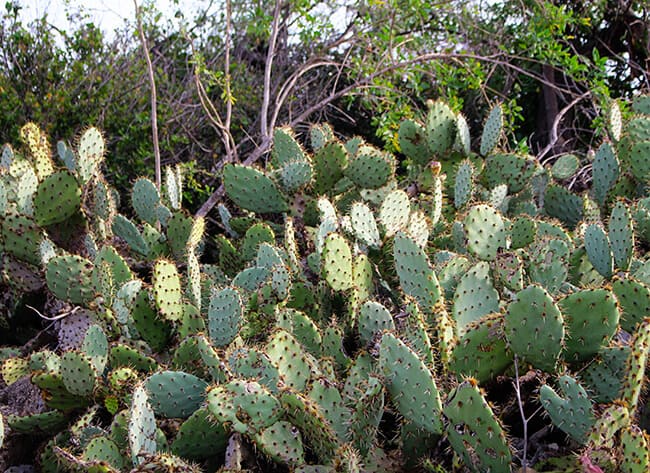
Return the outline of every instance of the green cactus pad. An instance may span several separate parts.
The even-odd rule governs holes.
[[[401,341],[390,333],[385,333],[381,340],[380,349],[380,366],[385,378],[384,383],[396,406],[401,415],[419,427],[434,434],[440,434],[443,428],[441,417],[442,406],[440,396],[433,375],[416,354]]]
[[[379,248],[381,244],[381,240],[374,215],[370,209],[366,204],[360,202],[352,204],[350,212],[350,218],[353,230],[356,237],[359,241],[368,246],[374,248]]]
[[[451,147],[455,141],[456,131],[456,116],[446,103],[441,101],[437,101],[430,105],[426,123],[427,143],[429,150],[433,155],[438,156],[445,154]]]
[[[388,194],[383,201],[379,211],[379,219],[384,229],[386,236],[388,237],[393,235],[407,226],[409,220],[410,210],[410,203],[407,193],[401,190],[395,190]]]
[[[643,432],[637,425],[629,425],[620,432],[620,443],[622,447],[622,454],[621,471],[632,473],[645,473],[650,470],[650,454],[648,434]]]
[[[365,457],[377,441],[377,435],[380,423],[384,410],[384,394],[383,387],[380,381],[376,378],[369,378],[364,390],[360,392],[352,410],[352,418],[349,427],[349,433],[352,442],[361,455]]]
[[[336,434],[325,417],[319,405],[310,398],[298,392],[288,389],[284,389],[280,396],[280,401],[290,422],[297,427],[302,434],[306,445],[311,448],[321,462],[326,463],[332,458],[339,444]]]
[[[266,347],[265,352],[271,361],[278,369],[286,385],[300,391],[304,390],[311,377],[311,368],[308,360],[301,346],[291,334],[283,330],[278,330],[271,337]]]
[[[564,240],[545,237],[537,240],[529,249],[528,275],[532,283],[537,283],[544,287],[550,294],[554,295],[558,293],[568,274],[568,267],[569,249]]]
[[[79,210],[81,202],[81,190],[75,178],[67,171],[62,171],[50,175],[41,182],[33,198],[34,214],[34,218],[37,224],[41,226],[47,226],[57,223],[63,222]]]
[[[614,346],[603,348],[595,358],[580,374],[580,379],[583,383],[588,391],[593,402],[600,403],[609,403],[617,399],[623,384],[623,378],[625,374],[626,362],[630,353],[630,347],[624,347]]]
[[[125,466],[124,463],[124,458],[117,445],[111,440],[104,437],[95,437],[88,442],[82,454],[82,459],[87,462],[100,462],[100,465],[93,465],[96,467],[106,464],[117,471],[122,471]],[[89,469],[88,471],[93,471]]]
[[[208,329],[211,341],[218,347],[224,347],[231,343],[238,333],[242,322],[243,310],[243,306],[241,298],[238,292],[232,288],[226,288],[219,291],[214,291],[210,298],[210,304],[208,310]]]
[[[427,144],[426,129],[420,124],[412,120],[403,120],[400,126],[398,134],[399,144],[401,152],[415,163],[422,166],[426,165],[430,161],[432,157]]]
[[[91,361],[97,373],[102,374],[106,366],[108,359],[108,340],[105,333],[99,325],[93,324],[86,331],[82,345],[81,350]]]
[[[350,161],[344,172],[346,176],[359,187],[365,189],[377,189],[385,185],[394,176],[394,157],[368,145],[364,145],[359,147],[353,158]]]
[[[93,127],[91,127],[84,132],[80,138],[78,143],[77,150],[76,170],[83,184],[89,181],[97,173],[99,165],[103,161],[105,148],[104,140],[100,131]]]
[[[266,353],[253,348],[242,347],[234,350],[228,357],[228,365],[234,376],[246,379],[254,379],[272,392],[277,394],[280,381],[280,374],[278,369],[274,363],[270,360]]]
[[[295,139],[290,128],[282,127],[284,128],[275,128],[273,135],[273,147],[271,153],[271,161],[274,168],[278,169],[283,167],[290,163],[301,162],[306,162],[307,158],[304,151],[299,143]]]
[[[302,438],[300,432],[295,426],[288,422],[284,421],[278,421],[254,436],[255,443],[260,450],[274,460],[291,466],[303,464],[305,462]]]
[[[394,243],[394,254],[395,268],[399,279],[402,290],[407,294],[413,296],[418,302],[421,308],[426,312],[430,311],[436,303],[440,300],[441,294],[441,289],[435,274],[431,267],[427,256],[423,249],[420,248],[414,240],[405,234],[400,232],[395,236]]]
[[[207,337],[201,334],[195,336],[196,342],[196,348],[199,353],[205,369],[211,374],[212,380],[218,383],[226,382],[231,377],[225,364],[222,360],[218,353],[212,346]]]
[[[128,366],[143,372],[152,372],[156,370],[158,366],[157,362],[152,358],[145,355],[136,349],[126,345],[118,344],[111,347],[109,358],[109,363],[111,367]]]
[[[352,271],[352,257],[350,248],[345,238],[336,233],[331,233],[326,237],[322,251],[321,268],[324,277],[332,289],[340,291],[347,290],[353,286]]]
[[[378,302],[372,301],[367,301],[359,308],[358,322],[360,342],[365,346],[372,341],[376,335],[381,333],[385,330],[394,330],[395,326],[391,314],[383,305]]]
[[[565,358],[570,361],[579,361],[591,358],[596,355],[600,348],[607,345],[616,332],[619,320],[619,313],[615,296],[610,291],[603,289],[588,289],[573,293],[559,301],[559,306],[566,320],[568,336],[566,341]]]
[[[238,205],[243,208],[258,213],[271,213],[284,212],[288,210],[288,206],[283,195],[278,189],[276,185],[271,179],[261,172],[253,168],[239,165],[228,165],[224,167],[223,176],[223,180],[227,195],[231,199]]]
[[[467,244],[469,251],[480,259],[488,261],[494,260],[499,250],[506,249],[506,237],[505,224],[499,213],[489,205],[481,204],[471,208],[464,218],[465,233],[467,238]]]
[[[480,149],[480,154],[483,156],[487,156],[497,145],[502,133],[503,123],[503,113],[501,105],[497,104],[492,108],[489,115],[484,124],[483,132],[481,136]]]
[[[554,389],[548,385],[543,385],[540,389],[540,401],[550,418],[554,426],[562,430],[579,443],[584,443],[587,438],[587,434],[594,424],[595,419],[592,410],[592,403],[583,387],[571,376],[565,375],[558,378],[558,383],[562,396],[556,393]]]
[[[13,213],[8,213],[4,218],[2,222],[2,234],[3,250],[21,260],[36,266],[41,266],[41,261],[39,250],[39,246],[44,236],[41,230],[31,218]]]
[[[458,334],[461,335],[465,332],[465,327],[470,323],[479,319],[483,316],[499,311],[499,296],[493,285],[490,275],[489,266],[487,262],[480,262],[473,267],[465,274],[457,285],[454,297],[452,313],[457,325]]]
[[[175,210],[180,210],[182,201],[182,170],[181,166],[177,164],[175,167],[169,166],[165,167],[165,189],[167,198],[171,206]]]
[[[156,210],[160,205],[160,196],[158,190],[153,182],[146,178],[139,178],[134,183],[131,195],[131,200],[133,208],[140,219],[154,226],[158,221],[158,215]]]
[[[455,178],[454,185],[454,205],[458,210],[468,203],[472,195],[473,187],[473,178],[474,168],[469,160],[464,160],[458,167]]]
[[[513,194],[519,192],[530,183],[531,178],[540,167],[535,158],[526,155],[504,154],[495,154],[487,157],[481,177],[485,185],[490,189],[502,184],[507,184],[509,193]]]
[[[646,317],[650,317],[650,287],[646,284],[633,279],[628,279],[616,278],[612,284],[612,288],[615,294],[621,309],[621,315],[620,324],[623,329],[630,333],[636,333],[637,324],[642,322]]]
[[[81,396],[70,393],[66,388],[63,382],[62,375],[57,373],[38,373],[32,376],[31,381],[43,391],[43,397],[47,406],[53,409],[57,409],[66,412],[86,406],[89,402],[89,398],[85,396]]]
[[[546,191],[544,199],[544,210],[548,216],[556,218],[560,220],[570,228],[574,228],[579,221],[583,218],[583,203],[580,197],[572,193],[562,186],[554,185],[549,185]]]
[[[505,332],[509,347],[513,352],[536,368],[549,372],[555,371],[564,342],[564,321],[561,313],[551,297],[542,287],[531,285],[517,293],[513,302],[509,303],[505,318]]]
[[[322,148],[331,141],[335,140],[334,132],[329,124],[325,123],[320,124],[315,124],[311,126],[310,131],[310,142],[313,150],[317,151]]]
[[[633,144],[629,151],[628,157],[634,177],[641,181],[646,181],[650,176],[650,164],[648,157],[650,154],[650,141],[642,141]]]
[[[584,238],[586,252],[590,262],[597,271],[605,278],[610,278],[613,273],[613,265],[614,261],[608,237],[602,227],[596,224],[591,224],[586,228]]]
[[[344,170],[348,164],[348,153],[345,147],[339,141],[333,141],[316,150],[313,158],[314,184],[314,191],[318,194],[324,194],[332,191],[337,182],[344,176]]]
[[[633,256],[635,241],[631,214],[628,208],[622,201],[618,201],[614,206],[610,215],[608,227],[608,232],[609,240],[614,260],[614,264],[617,269],[624,271],[628,270]]]
[[[494,379],[505,371],[512,363],[512,354],[508,351],[504,335],[504,320],[502,314],[489,314],[467,325],[464,333],[458,342],[453,348],[449,362],[449,369],[459,377],[471,376],[481,383]]]
[[[592,166],[592,187],[595,200],[600,204],[604,204],[608,194],[618,179],[620,172],[619,162],[610,144],[605,143],[600,146],[596,152]]]
[[[146,289],[141,289],[133,301],[132,309],[130,311],[131,318],[135,327],[142,338],[155,352],[162,352],[169,342],[172,332],[172,327],[169,321],[161,318],[151,304],[149,293]]]
[[[61,363],[60,368],[62,380],[65,387],[70,393],[80,396],[90,396],[93,391],[98,373],[91,359],[83,353],[70,351],[64,353],[61,359]]]
[[[24,434],[45,433],[55,433],[65,426],[69,421],[68,416],[63,412],[56,410],[41,413],[22,416],[14,415],[10,415],[6,417],[6,421],[9,428],[16,432]],[[4,426],[4,422],[0,429],[1,431]]]
[[[271,244],[275,244],[275,235],[272,229],[266,223],[258,223],[253,225],[247,230],[241,245],[240,253],[243,260],[246,261],[250,261],[254,259],[257,254],[260,245],[265,242]]]
[[[65,256],[60,256],[50,259],[46,267],[46,278],[49,290],[58,298],[75,304],[86,305],[94,299],[94,290],[92,280],[93,264],[86,259],[76,255],[67,255]]]
[[[551,174],[555,179],[562,180],[571,178],[577,171],[580,165],[578,157],[573,154],[564,154],[556,160],[551,168]]]
[[[253,435],[262,431],[279,420],[283,413],[283,409],[276,397],[263,386],[254,381],[234,380],[226,384],[210,387],[207,392],[207,406],[212,416],[225,425],[237,432]]]
[[[650,356],[650,319],[646,318],[638,327],[631,342],[631,351],[626,363],[624,384],[620,394],[620,398],[633,416],[638,407],[640,395],[643,390],[647,363]]]
[[[285,190],[291,193],[294,193],[307,185],[311,182],[313,171],[311,163],[307,161],[298,161],[285,164],[280,170],[280,176],[282,185]]]
[[[523,289],[523,277],[524,273],[522,260],[516,252],[503,252],[496,255],[493,271],[496,287],[504,287],[513,291],[519,291]]]
[[[191,374],[179,371],[161,371],[147,378],[144,385],[147,391],[149,402],[156,414],[168,418],[186,418],[199,408],[205,399],[205,390],[209,383]]]
[[[182,300],[182,294],[179,275],[174,263],[166,260],[159,260],[154,264],[152,279],[153,293],[157,308],[165,319],[171,321],[176,321],[181,319],[183,315]]]
[[[512,461],[510,449],[504,432],[497,418],[474,380],[470,379],[463,382],[449,394],[447,403],[443,410],[444,414],[449,420],[446,431],[450,443],[455,452],[462,457],[464,464],[475,472],[490,472],[508,471]]]
[[[148,256],[151,250],[148,243],[144,238],[142,234],[130,220],[119,214],[113,219],[112,230],[115,235],[123,239],[131,249],[146,257]]]
[[[290,332],[302,346],[314,356],[319,357],[321,353],[322,337],[317,325],[305,314],[297,310],[288,308],[280,311],[277,315],[277,319],[278,327]]]
[[[156,440],[157,427],[153,411],[148,401],[148,396],[144,386],[140,385],[135,388],[132,395],[132,399],[128,424],[128,442],[132,460],[134,464],[138,465],[142,463],[144,456],[155,454],[157,449]]]
[[[28,123],[21,128],[20,133],[21,138],[26,145],[33,165],[40,180],[44,179],[53,172],[53,164],[50,158],[50,149],[47,137],[35,123]]]
[[[204,407],[195,411],[181,426],[170,448],[172,453],[180,457],[195,461],[202,460],[217,456],[222,456],[226,449],[227,441],[227,432],[221,424],[215,422],[210,417],[208,409]]]

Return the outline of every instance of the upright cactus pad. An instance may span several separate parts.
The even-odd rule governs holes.
[[[351,222],[355,235],[359,241],[372,248],[378,248],[381,244],[381,240],[374,215],[368,206],[363,203],[354,203],[351,208],[350,215]]]
[[[502,132],[503,124],[503,113],[501,105],[497,104],[492,109],[487,119],[484,124],[480,145],[480,155],[487,156],[497,145]]]
[[[441,434],[443,429],[440,413],[442,409],[441,400],[433,375],[416,354],[401,341],[389,332],[382,337],[380,348],[380,365],[385,378],[385,386],[401,414],[416,425],[433,434]]]
[[[34,213],[34,218],[37,223],[42,226],[46,226],[64,221],[79,210],[81,201],[81,191],[75,178],[67,171],[61,171],[47,176],[39,185],[33,199]]]
[[[564,397],[556,393],[555,390],[548,385],[543,385],[540,390],[540,401],[555,426],[562,430],[578,442],[583,443],[586,441],[588,433],[594,423],[595,419],[592,410],[592,404],[587,393],[581,385],[572,377],[566,375],[560,377],[558,381],[561,392]]]
[[[506,184],[510,194],[519,192],[530,183],[532,177],[539,168],[539,165],[533,157],[513,154],[492,154],[486,160],[484,170],[482,174],[482,179],[488,188],[492,188],[502,184]]]
[[[154,266],[153,271],[153,293],[156,305],[162,316],[169,321],[176,321],[181,319],[183,315],[182,300],[182,294],[179,275],[175,265],[171,262],[166,260],[158,260]]]
[[[469,251],[480,259],[487,261],[491,261],[495,259],[498,251],[506,248],[506,237],[505,224],[499,213],[489,205],[481,204],[471,208],[465,217],[464,222],[465,231],[468,243],[468,247]]]
[[[602,227],[596,224],[592,224],[587,227],[584,234],[585,249],[592,265],[603,277],[610,278],[613,273],[613,265],[614,261],[608,237]]]
[[[227,288],[213,292],[210,298],[210,304],[208,310],[208,329],[211,341],[218,347],[224,347],[231,343],[238,333],[242,323],[243,309],[243,304],[239,294],[234,288]]]
[[[591,358],[599,351],[600,347],[606,346],[614,335],[617,329],[619,318],[619,313],[615,296],[606,289],[589,289],[576,292],[562,299],[558,303],[567,323],[568,334],[565,351],[565,358],[570,361],[579,361]]]
[[[317,194],[323,194],[331,192],[336,184],[344,175],[344,171],[348,164],[348,153],[345,147],[339,141],[331,141],[315,151],[313,160],[314,182],[314,189]]]
[[[394,245],[394,255],[395,267],[400,283],[401,288],[405,293],[414,297],[418,302],[424,311],[429,312],[440,299],[441,295],[441,289],[435,274],[430,265],[427,255],[417,244],[414,240],[405,234],[400,232],[395,236]]]
[[[631,212],[623,202],[618,201],[614,206],[610,215],[608,230],[609,240],[614,260],[614,264],[617,269],[625,271],[628,270],[633,256],[635,242]]]
[[[144,385],[147,391],[149,403],[156,414],[168,418],[187,418],[198,409],[205,399],[205,391],[208,385],[206,381],[191,374],[179,371],[160,371],[147,378]]]
[[[128,429],[128,442],[131,454],[132,461],[137,465],[142,463],[144,456],[150,455],[155,453],[157,449],[156,438],[157,427],[153,411],[148,401],[147,392],[143,386],[139,385],[134,390],[129,414]]]
[[[279,330],[274,333],[266,347],[265,352],[273,364],[276,366],[286,385],[300,391],[304,390],[311,377],[311,368],[308,360],[301,346],[291,334],[283,330]]]
[[[455,141],[456,133],[456,117],[452,110],[444,102],[436,101],[430,105],[426,122],[427,144],[430,152],[435,156],[444,155],[451,147]]]
[[[324,246],[322,252],[321,268],[325,279],[333,289],[341,291],[350,289],[353,285],[352,258],[350,247],[344,237],[336,233],[331,233],[325,240]]]
[[[386,236],[392,236],[397,232],[405,228],[409,221],[410,209],[410,202],[407,194],[401,190],[395,190],[388,194],[383,201],[379,211],[379,219],[385,231]]]
[[[604,143],[597,149],[592,166],[592,179],[593,183],[592,187],[595,200],[602,205],[604,204],[608,194],[618,179],[620,173],[619,162],[610,144]]]
[[[355,183],[358,187],[366,189],[376,189],[382,187],[393,177],[394,171],[394,158],[375,148],[367,145],[359,146],[357,151],[345,170],[345,176]]]
[[[158,217],[157,208],[161,205],[160,200],[160,196],[158,190],[153,182],[146,178],[138,178],[134,184],[131,195],[131,200],[133,208],[140,219],[154,226],[158,221]]]
[[[271,179],[263,173],[253,168],[239,165],[228,165],[224,168],[223,175],[223,180],[227,195],[231,199],[238,205],[243,208],[258,213],[274,213],[287,211],[288,207],[285,198]]]
[[[376,334],[381,333],[385,330],[391,330],[395,329],[393,319],[390,313],[384,306],[377,302],[373,301],[366,301],[360,308],[358,318],[359,334],[361,342],[366,345],[372,341]]]
[[[426,131],[424,127],[418,123],[412,120],[405,120],[401,123],[398,135],[400,148],[403,154],[412,160],[417,164],[423,166],[427,164],[432,157],[427,145],[427,140]]]
[[[482,316],[499,311],[499,296],[493,285],[490,275],[489,266],[487,262],[480,262],[465,273],[456,288],[453,304],[453,315],[456,322],[459,335],[461,335],[465,332],[465,328],[468,324],[481,318]]]
[[[474,168],[469,160],[464,160],[458,167],[456,174],[454,188],[454,204],[457,209],[460,209],[468,203],[472,195],[473,187],[473,178]]]
[[[549,294],[540,286],[531,285],[517,293],[514,301],[509,304],[505,317],[505,331],[509,346],[517,355],[534,366],[547,372],[554,372],[564,345],[564,321],[560,311]]]
[[[616,277],[612,285],[612,289],[615,294],[621,309],[621,313],[620,324],[622,328],[630,333],[635,333],[637,328],[637,324],[641,323],[645,318],[650,317],[650,287],[645,283],[632,279],[624,279]]]
[[[450,443],[455,452],[462,457],[464,464],[474,472],[491,471],[508,471],[512,461],[510,449],[503,429],[491,408],[473,379],[467,379],[449,394],[447,403],[443,410],[444,414],[449,420],[446,431]]]
[[[101,133],[98,129],[91,127],[84,132],[79,139],[78,146],[76,168],[78,174],[83,184],[89,181],[98,172],[98,168],[104,157],[105,146],[103,137]]]
[[[62,300],[81,305],[89,304],[95,297],[92,279],[93,266],[91,262],[86,259],[76,255],[68,255],[64,256],[60,256],[50,259],[46,267],[46,278],[48,287],[56,297]]]

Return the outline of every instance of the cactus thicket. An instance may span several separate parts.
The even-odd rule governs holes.
[[[605,109],[605,137],[590,162],[580,153],[566,153],[544,167],[535,157],[510,151],[500,104],[490,111],[479,140],[472,141],[467,120],[442,101],[430,102],[423,120],[405,119],[396,135],[397,156],[356,138],[341,140],[327,124],[311,127],[309,144],[287,127],[273,131],[273,147],[265,168],[228,163],[221,174],[226,196],[219,206],[218,227],[183,210],[181,168],[166,168],[163,190],[144,177],[137,179],[119,214],[117,196],[101,173],[105,150],[102,132],[88,127],[72,147],[60,142],[55,163],[46,136],[33,123],[22,129],[20,147],[4,146],[0,163],[0,272],[7,296],[5,325],[39,313],[52,320],[37,343],[0,349],[0,373],[6,392],[27,388],[40,402],[1,412],[0,445],[25,434],[38,448],[34,468],[46,471],[218,471],[279,469],[298,472],[337,471],[515,471],[527,456],[531,435],[561,446],[542,455],[565,455],[558,462],[608,462],[626,471],[648,471],[647,390],[650,329],[650,199],[647,186],[650,125],[647,96],[629,109],[612,102]],[[578,194],[567,183],[588,175]],[[524,414],[529,443],[518,437],[521,433]]]

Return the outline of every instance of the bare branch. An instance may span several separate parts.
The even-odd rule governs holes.
[[[156,87],[153,67],[142,23],[141,12],[136,0],[134,0],[135,11],[138,29],[147,65],[149,79],[151,91],[151,112],[152,134],[154,152],[155,168],[155,180],[158,191],[160,191],[162,182],[161,173],[161,160],[158,134],[157,115],[157,100]]]
[[[260,117],[261,127],[261,135],[263,139],[271,134],[271,129],[268,128],[268,115],[270,102],[271,86],[271,79],[273,60],[276,53],[276,45],[279,28],[279,23],[281,8],[281,0],[276,0],[275,5],[270,37],[264,74],[264,82],[263,99]]]

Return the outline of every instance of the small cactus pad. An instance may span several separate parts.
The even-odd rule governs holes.
[[[449,394],[447,403],[443,410],[444,414],[449,420],[446,431],[450,443],[455,452],[462,457],[464,464],[475,472],[492,471],[490,472],[508,471],[512,461],[510,449],[504,432],[497,418],[473,379],[467,379]]]
[[[354,157],[349,163],[345,171],[345,176],[352,180],[358,187],[366,189],[376,189],[385,185],[394,174],[394,157],[368,145],[364,145],[359,147]]]
[[[612,284],[612,288],[621,307],[621,317],[620,324],[623,329],[630,333],[635,333],[637,324],[643,321],[645,317],[650,317],[650,288],[647,284],[631,279],[616,278]]]
[[[218,347],[226,347],[237,336],[242,322],[243,306],[239,293],[234,288],[226,288],[219,291],[214,291],[211,296],[208,311],[208,328],[211,341]]]
[[[540,286],[531,285],[517,293],[514,301],[509,304],[505,317],[505,331],[509,346],[518,356],[535,367],[551,373],[555,370],[564,342],[564,321],[560,311],[549,294]]]
[[[612,277],[614,262],[609,240],[607,235],[601,226],[596,224],[591,224],[586,228],[584,236],[585,249],[590,262],[593,266],[603,277],[608,278]]]
[[[406,227],[409,221],[410,209],[410,203],[407,193],[401,190],[395,190],[388,194],[383,201],[379,211],[379,219],[385,231],[386,236],[391,236]]]
[[[223,175],[223,181],[228,197],[241,207],[257,213],[262,213],[283,212],[288,210],[288,206],[283,195],[278,189],[276,185],[271,179],[261,172],[253,168],[239,165],[228,165],[224,168]]]
[[[347,166],[348,162],[348,154],[344,146],[339,141],[332,141],[315,151],[313,164],[314,178],[314,189],[317,194],[324,194],[330,192],[336,184],[344,175],[344,170]]]
[[[456,174],[454,186],[454,204],[457,209],[460,209],[468,203],[472,195],[473,187],[473,178],[474,168],[469,160],[464,160],[458,167]]]
[[[534,157],[511,154],[492,154],[486,160],[484,170],[482,174],[482,178],[486,186],[490,189],[502,184],[506,184],[510,193],[516,193],[521,191],[530,181],[532,177],[540,167]]]
[[[183,315],[182,300],[182,294],[179,274],[174,263],[166,260],[159,260],[154,264],[152,281],[153,285],[153,293],[157,308],[165,319],[171,321],[176,321],[181,319]]]
[[[609,143],[603,143],[596,152],[592,166],[592,179],[593,183],[592,187],[595,200],[600,204],[604,204],[608,194],[618,179],[620,172],[619,163],[614,151]]]
[[[128,425],[128,442],[131,453],[131,459],[137,465],[142,463],[144,456],[150,455],[155,453],[157,449],[156,440],[157,427],[153,411],[148,401],[147,393],[143,385],[138,385],[133,392]]]
[[[255,443],[260,450],[274,460],[280,462],[290,465],[299,465],[305,463],[304,452],[301,434],[297,427],[286,421],[278,421],[254,436]]]
[[[648,434],[643,432],[637,425],[631,425],[624,428],[620,433],[620,441],[622,448],[622,454],[621,471],[632,473],[645,473],[650,471],[650,454]]]
[[[628,208],[622,201],[618,201],[614,206],[610,215],[608,227],[608,232],[609,240],[614,260],[614,264],[617,269],[624,271],[628,270],[633,256],[635,241],[631,214]]]
[[[366,301],[359,309],[358,321],[360,341],[365,345],[371,342],[376,334],[388,330],[394,330],[394,323],[391,314],[383,305],[378,302],[372,301]]]
[[[567,323],[568,335],[566,341],[565,358],[570,361],[578,361],[588,359],[595,355],[600,348],[607,345],[616,332],[619,320],[619,313],[615,296],[610,291],[603,289],[588,289],[576,292],[560,300],[559,305]]]
[[[568,179],[574,175],[577,171],[580,165],[578,157],[573,154],[564,154],[556,160],[551,168],[551,173],[554,178],[560,180]]]
[[[463,335],[453,349],[449,363],[449,369],[459,377],[471,376],[481,383],[489,381],[502,374],[512,363],[512,354],[507,350],[504,334],[504,320],[502,314],[490,314],[465,326]]]
[[[483,316],[499,311],[499,296],[493,285],[490,275],[489,266],[487,262],[480,262],[466,272],[458,284],[454,295],[453,308],[452,313],[457,325],[459,335],[463,334],[466,326],[470,323],[479,319]]]
[[[266,347],[265,352],[272,363],[276,366],[286,385],[300,391],[304,390],[311,377],[311,368],[308,360],[301,346],[291,334],[283,330],[278,330],[273,334]]]
[[[195,461],[222,455],[226,448],[227,442],[227,433],[224,427],[210,418],[209,411],[204,407],[197,410],[186,420],[182,423],[178,432],[174,440],[171,445],[171,452],[175,455]]]
[[[480,259],[488,261],[494,260],[499,250],[506,249],[506,237],[505,224],[499,213],[492,207],[488,205],[482,204],[471,208],[464,219],[464,224],[467,241],[467,246],[470,252]]]
[[[67,255],[65,256],[60,256],[50,259],[46,267],[46,278],[48,287],[56,297],[62,300],[81,305],[87,304],[94,299],[94,293],[92,281],[93,264],[86,259],[76,255]]]
[[[441,434],[443,427],[440,413],[442,409],[440,396],[433,375],[418,356],[400,340],[390,333],[385,333],[381,340],[380,349],[380,365],[385,378],[385,386],[401,415],[419,427],[435,434]]]
[[[322,252],[321,268],[325,279],[334,290],[342,291],[350,289],[353,285],[352,260],[351,250],[345,238],[336,233],[331,233],[326,237]]]
[[[357,239],[364,244],[373,248],[378,248],[381,244],[381,240],[374,215],[370,209],[365,203],[353,203],[350,212],[350,216],[351,224]]]
[[[33,198],[34,216],[36,223],[42,226],[47,226],[56,223],[63,222],[79,210],[81,201],[81,190],[78,185],[76,179],[67,171],[62,171],[50,175],[41,182]]]
[[[501,136],[503,125],[503,113],[501,105],[497,104],[492,109],[484,124],[483,132],[481,136],[480,149],[480,153],[482,156],[486,156],[496,147]]]
[[[554,425],[569,435],[578,442],[585,443],[589,431],[593,425],[595,420],[592,410],[592,404],[584,388],[573,378],[567,375],[559,377],[558,383],[563,397],[556,393],[554,389],[548,385],[543,385],[540,389],[540,402],[550,417]]]
[[[212,416],[225,425],[240,433],[255,434],[274,424],[281,417],[283,410],[277,398],[263,386],[254,381],[240,380],[234,380],[226,384],[214,386],[207,390],[207,406]]]
[[[149,402],[156,414],[168,418],[184,418],[189,417],[192,413],[198,409],[205,399],[205,393],[208,383],[201,379],[191,374],[179,371],[161,371],[151,376],[145,381],[145,385],[149,398]]]
[[[455,141],[456,131],[456,117],[452,110],[443,101],[437,101],[431,104],[427,117],[426,125],[427,143],[429,150],[433,155],[438,156],[445,154],[451,147]]]
[[[398,135],[400,148],[401,152],[416,163],[422,166],[426,165],[432,157],[427,145],[426,131],[422,125],[412,120],[405,120],[401,123]]]
[[[84,184],[90,180],[97,173],[99,165],[103,161],[105,146],[103,136],[98,129],[91,127],[84,132],[78,141],[76,169],[81,180]]]
[[[407,294],[413,296],[418,302],[423,310],[426,312],[430,311],[439,300],[441,296],[441,289],[435,274],[431,267],[427,256],[423,249],[419,247],[413,239],[405,234],[400,232],[395,236],[394,243],[394,254],[395,268],[399,279],[402,290]]]

